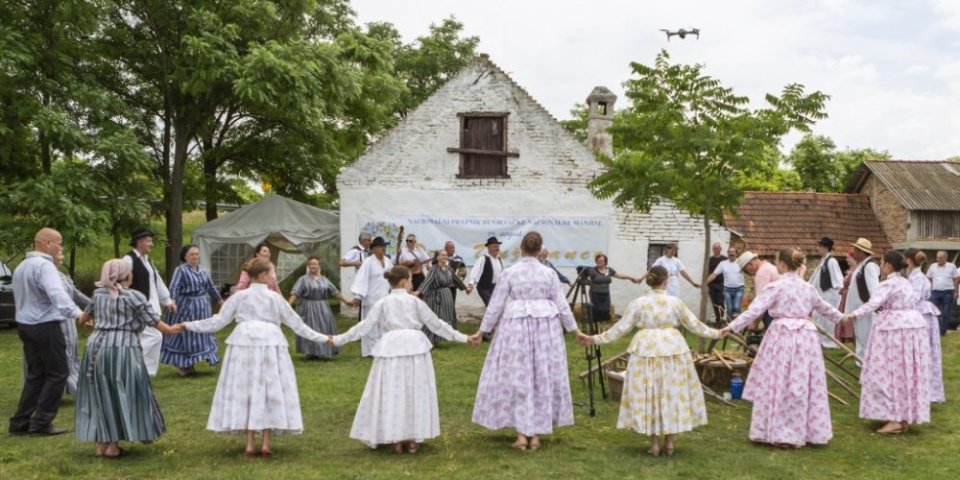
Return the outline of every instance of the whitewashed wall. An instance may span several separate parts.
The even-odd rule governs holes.
[[[699,278],[702,266],[702,222],[665,202],[646,215],[628,213],[592,196],[585,186],[602,169],[591,153],[569,135],[549,113],[495,65],[484,58],[478,58],[375,144],[355,163],[345,169],[338,180],[341,206],[341,241],[345,248],[354,245],[363,218],[420,214],[468,216],[601,216],[611,223],[607,239],[597,239],[597,248],[607,250],[611,266],[623,273],[637,277],[645,271],[648,244],[652,241],[679,241],[681,258],[694,278]],[[508,112],[508,149],[519,153],[519,158],[508,158],[509,179],[457,179],[459,154],[446,152],[447,147],[459,147],[459,122],[456,113],[472,111]],[[621,313],[628,302],[646,289],[626,281],[615,280],[612,290],[614,306]],[[483,306],[475,293],[470,296],[458,295],[458,308],[466,312],[479,310]],[[699,292],[683,281],[681,296],[694,311],[699,305]],[[354,268],[341,270],[342,287],[348,289],[354,275]],[[721,227],[714,225],[714,239],[725,244],[730,235]],[[576,275],[571,267],[563,272],[572,278]],[[552,241],[545,237],[545,245],[549,248]],[[432,250],[443,245],[428,245]]]

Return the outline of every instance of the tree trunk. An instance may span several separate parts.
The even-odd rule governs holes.
[[[705,213],[703,216],[704,234],[704,247],[703,266],[701,278],[701,297],[699,315],[701,321],[706,322],[706,318],[709,306],[712,305],[709,295],[709,289],[706,282],[710,273],[709,265],[711,250],[711,232],[709,216]],[[704,338],[700,336],[698,345],[700,353],[705,353],[707,344]]]
[[[76,271],[75,270],[75,257],[76,251],[75,242],[71,242],[70,254],[69,257],[68,272],[71,279],[75,280]]]
[[[217,162],[213,155],[205,155],[203,161],[203,170],[205,190],[206,214],[206,220],[211,221],[218,218],[217,205],[219,200],[216,175],[217,169]],[[212,143],[204,148],[204,152],[210,152],[212,149]]]
[[[50,175],[52,171],[52,158],[50,142],[43,130],[41,128],[38,133],[38,140],[40,144],[41,165],[43,174]]]
[[[169,202],[167,210],[166,227],[167,245],[165,255],[166,260],[164,278],[169,282],[173,270],[172,266],[176,266],[179,262],[179,251],[182,245],[183,178],[188,157],[188,144],[191,137],[182,121],[174,125],[174,147],[173,168],[171,174],[168,195]]]
[[[114,258],[120,258],[120,251],[121,233],[119,228],[115,227],[111,231],[112,235],[114,254]],[[116,220],[114,224],[116,226]]]
[[[41,165],[43,174],[50,175],[52,172],[52,161],[51,142],[44,130],[41,127],[38,131],[38,142],[40,145]],[[50,105],[50,101],[49,96],[41,94],[41,103],[46,107]]]

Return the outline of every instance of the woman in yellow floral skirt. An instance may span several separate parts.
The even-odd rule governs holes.
[[[698,336],[718,339],[720,332],[705,325],[677,298],[666,294],[664,290],[669,275],[663,267],[657,266],[651,269],[645,280],[654,290],[654,294],[642,296],[632,301],[623,317],[611,328],[602,334],[591,336],[579,334],[578,341],[583,345],[611,343],[634,328],[638,329],[627,350],[631,354],[625,378],[617,428],[630,429],[640,434],[651,436],[650,454],[657,456],[661,453],[660,435],[664,435],[664,448],[667,455],[672,455],[674,448],[673,436],[708,423],[702,390],[685,337],[676,327],[682,325]]]

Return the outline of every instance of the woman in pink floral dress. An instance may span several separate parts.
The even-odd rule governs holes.
[[[930,378],[931,384],[930,397],[931,403],[944,403],[945,397],[942,369],[942,354],[939,321],[940,311],[929,299],[931,295],[931,281],[923,272],[922,266],[926,261],[926,254],[922,251],[911,248],[903,252],[907,262],[907,269],[909,273],[909,280],[914,290],[914,297],[917,311],[923,316],[927,323],[930,338],[931,362],[931,373]]]
[[[881,268],[881,278],[885,277],[868,302],[843,318],[848,321],[882,308],[874,317],[861,376],[860,418],[887,421],[877,433],[893,434],[905,432],[910,424],[927,423],[930,418],[930,343],[927,324],[923,317],[915,308],[914,290],[910,282],[900,274],[907,265],[903,255],[895,251],[888,251],[883,257]]]
[[[478,343],[483,334],[497,329],[480,377],[472,421],[489,429],[515,428],[518,436],[513,446],[520,449],[538,449],[541,445],[539,435],[552,433],[553,426],[573,425],[573,412],[563,331],[578,332],[572,313],[563,293],[556,273],[539,262],[536,257],[542,247],[542,238],[538,232],[528,232],[521,241],[522,259],[502,273],[494,291],[479,330],[469,338]]]
[[[777,265],[782,277],[765,288],[742,314],[720,332],[739,331],[768,311],[774,319],[767,329],[746,382],[743,398],[754,402],[749,437],[752,441],[771,444],[783,448],[791,447],[799,448],[808,443],[825,445],[833,435],[827,393],[824,362],[816,328],[809,317],[814,310],[824,317],[837,323],[843,314],[823,300],[813,286],[803,280],[798,271],[804,263],[804,254],[798,250],[781,250],[778,256]]]

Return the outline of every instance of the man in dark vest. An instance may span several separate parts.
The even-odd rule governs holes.
[[[492,294],[503,268],[502,260],[499,257],[501,241],[500,243],[496,237],[489,237],[485,245],[487,251],[477,261],[472,268],[467,283],[468,286],[475,286],[485,306],[489,303]]]
[[[817,268],[813,272],[808,281],[817,291],[823,300],[835,308],[840,305],[840,290],[843,285],[843,276],[838,261],[833,255],[834,240],[824,236],[818,243],[817,248],[821,258]],[[813,312],[812,320],[818,325],[828,332],[833,333],[835,325],[817,312]],[[820,340],[822,348],[839,348],[827,337],[820,334]]]
[[[711,275],[713,279],[707,283],[709,295],[712,304],[715,317],[715,325],[723,325],[724,317],[723,313],[724,307],[724,282],[723,273],[715,276]],[[711,273],[715,272],[718,266],[728,258],[722,254],[722,247],[720,243],[714,243],[712,246],[712,255],[709,259],[708,268]]]
[[[172,312],[176,312],[176,305],[169,291],[162,278],[152,264],[148,256],[153,247],[153,232],[145,228],[134,230],[131,236],[130,246],[134,248],[124,256],[123,260],[131,266],[133,279],[130,287],[144,294],[152,308],[155,316],[160,317],[162,312],[161,306]],[[158,370],[163,337],[157,329],[148,326],[139,335],[145,365],[150,376],[155,376]]]
[[[851,313],[862,305],[866,303],[879,286],[880,268],[873,258],[872,242],[864,238],[859,238],[856,243],[852,243],[852,255],[857,264],[853,271],[847,295],[843,313],[847,314]],[[856,353],[861,358],[865,358],[869,335],[872,326],[873,314],[869,313],[854,319],[854,327],[856,343]]]

